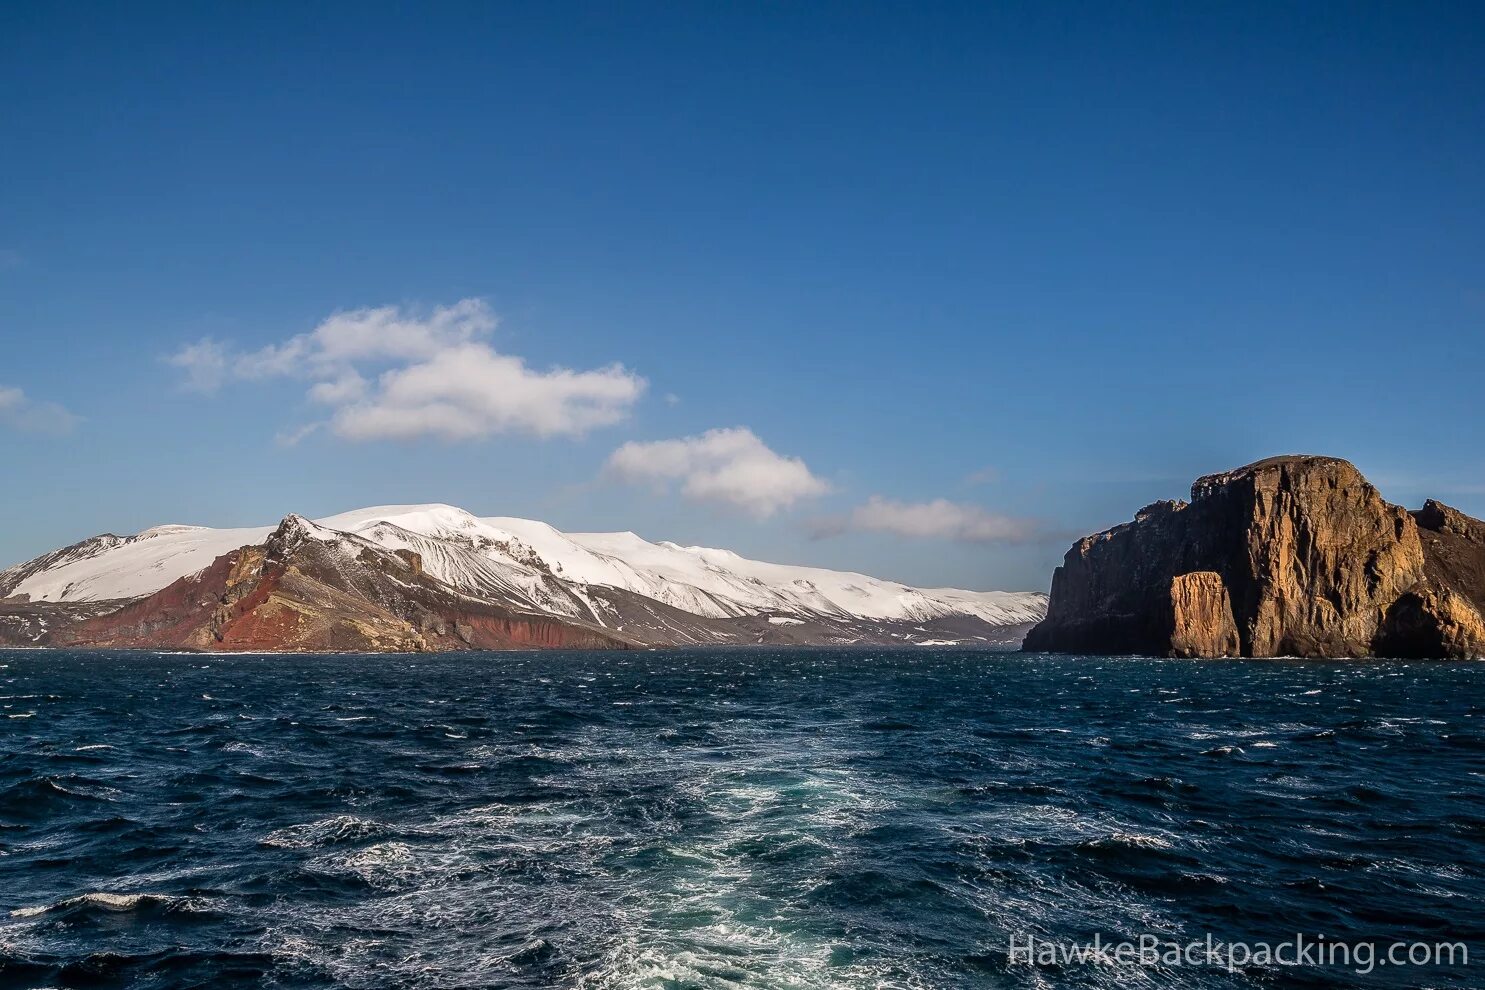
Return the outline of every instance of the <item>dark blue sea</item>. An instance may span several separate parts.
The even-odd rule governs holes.
[[[0,985],[8,987],[580,987],[584,988],[1455,987],[1485,987],[1485,663],[1197,661],[1055,657],[926,649],[278,657],[0,652]],[[1375,965],[1147,965],[1139,960],[1013,961],[1012,940],[1204,939],[1278,944],[1299,934],[1372,948]],[[1470,964],[1382,965],[1388,944],[1466,942]]]

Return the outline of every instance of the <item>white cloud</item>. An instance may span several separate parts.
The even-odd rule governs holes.
[[[776,454],[748,428],[713,429],[699,436],[650,442],[628,442],[616,450],[607,461],[607,471],[623,481],[652,483],[663,487],[679,481],[681,493],[687,498],[723,504],[763,519],[804,499],[823,495],[831,489],[825,481],[813,475],[802,459]]]
[[[865,504],[858,506],[845,516],[822,520],[816,526],[817,535],[833,535],[848,531],[877,532],[918,539],[937,539],[968,543],[1020,542],[1035,538],[1040,529],[1034,520],[994,513],[980,507],[941,499],[912,503],[872,496]]]
[[[310,399],[323,404],[333,406],[360,401],[366,394],[368,387],[368,381],[353,369],[342,372],[336,379],[316,383],[309,390],[308,394]]]
[[[422,318],[393,305],[334,313],[311,332],[239,357],[238,372],[249,378],[302,374],[321,376],[337,374],[358,364],[409,363],[427,359],[491,333],[498,323],[487,303],[479,299],[466,299],[449,306],[437,307]]]
[[[374,393],[365,401],[339,407],[332,424],[337,433],[355,439],[433,435],[455,440],[475,438],[495,433],[520,432],[539,436],[578,435],[622,420],[643,392],[646,383],[619,365],[581,372],[558,368],[543,373],[529,369],[520,358],[498,354],[485,345],[471,343],[448,349],[423,362],[383,374]]]
[[[483,340],[496,329],[497,319],[483,300],[469,299],[419,315],[394,305],[335,313],[311,331],[253,352],[232,352],[209,338],[184,347],[167,361],[187,371],[186,386],[209,393],[229,379],[252,380],[282,377],[308,379],[307,398],[332,409],[328,426],[339,436],[359,440],[430,436],[451,440],[468,440],[503,433],[525,433],[543,437],[579,435],[624,419],[647,387],[644,379],[617,364],[591,370],[531,369],[521,358],[500,353]],[[297,439],[313,431],[304,428],[285,435]]]
[[[184,387],[190,390],[209,394],[217,391],[227,378],[229,357],[225,346],[211,338],[203,338],[196,342],[185,346],[165,359],[167,363],[182,369],[185,373]]]
[[[38,402],[29,398],[21,388],[0,386],[0,426],[19,431],[58,435],[71,432],[80,421],[79,417],[58,404],[50,402]]]

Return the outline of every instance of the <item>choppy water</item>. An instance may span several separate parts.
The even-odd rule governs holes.
[[[0,652],[0,984],[22,986],[584,987],[1485,986],[1485,664],[1322,664],[1057,658],[928,650],[493,654],[432,657],[222,657]],[[1301,931],[1341,939],[1465,939],[1477,954],[1472,967],[1356,972],[1007,965],[1010,937],[1136,936],[1143,932],[1272,941]]]

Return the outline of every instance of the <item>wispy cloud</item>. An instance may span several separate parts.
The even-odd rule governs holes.
[[[607,473],[626,482],[649,483],[665,489],[678,482],[681,494],[688,499],[719,504],[764,519],[805,499],[823,495],[831,489],[828,483],[813,474],[801,458],[784,456],[772,450],[748,428],[740,427],[710,430],[698,436],[649,442],[628,442],[616,450],[607,461]]]
[[[466,441],[511,432],[545,437],[577,436],[624,419],[645,391],[646,381],[618,363],[586,371],[564,368],[532,369],[521,358],[498,352],[486,341],[498,322],[484,300],[468,299],[421,313],[390,305],[335,313],[310,331],[255,351],[241,352],[208,337],[185,346],[166,359],[185,373],[184,387],[210,394],[228,382],[297,377],[308,382],[307,398],[330,409],[327,425],[337,435],[354,440],[435,438]],[[313,426],[288,433],[297,443]]]
[[[314,422],[291,429],[282,431],[275,435],[275,442],[281,447],[294,447],[309,436],[317,432],[325,426],[325,422]]]
[[[915,539],[933,539],[964,543],[1016,543],[1029,541],[1043,536],[1040,525],[1036,520],[992,512],[981,507],[939,499],[923,502],[904,502],[873,496],[846,514],[816,520],[812,527],[816,536],[830,536],[848,532],[874,532]]]
[[[22,432],[61,435],[71,432],[82,419],[59,404],[52,402],[40,402],[29,398],[21,388],[0,385],[0,426]]]
[[[230,357],[226,346],[212,338],[207,337],[185,346],[165,359],[166,363],[181,369],[185,376],[181,386],[188,390],[208,394],[218,391],[230,375],[231,368],[229,362]]]

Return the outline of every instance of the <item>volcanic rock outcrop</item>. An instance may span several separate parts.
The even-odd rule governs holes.
[[[966,644],[993,648],[1016,645],[1045,613],[1046,595],[1034,592],[985,592],[916,588],[851,572],[750,560],[728,550],[646,541],[633,533],[564,533],[540,521],[475,515],[454,506],[434,504],[361,508],[314,521],[291,515],[276,527],[212,528],[169,523],[126,536],[103,534],[0,571],[0,646],[279,651],[365,651],[757,645]]]
[[[248,651],[383,652],[534,647],[625,648],[634,644],[607,631],[541,615],[527,614],[464,595],[423,573],[420,558],[409,551],[393,552],[349,534],[326,530],[298,516],[287,516],[264,544],[244,547],[221,556],[203,571],[183,577],[157,592],[110,613],[79,622],[53,634],[47,645],[61,646]]]
[[[1187,656],[1466,657],[1485,656],[1485,524],[1431,500],[1416,514],[1386,502],[1351,463],[1335,458],[1298,455],[1272,458],[1235,470],[1202,478],[1193,485],[1191,502],[1158,502],[1139,511],[1133,521],[1076,542],[1055,573],[1047,618],[1029,633],[1022,648],[1031,651]]]

